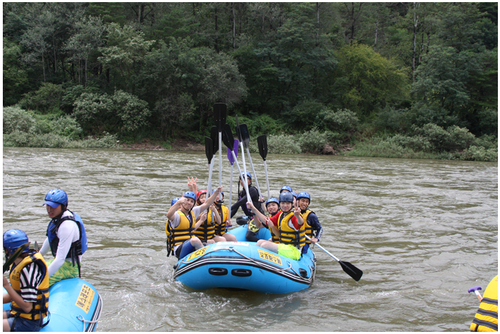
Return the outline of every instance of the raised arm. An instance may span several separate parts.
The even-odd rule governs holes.
[[[221,194],[223,186],[219,186],[213,193],[210,197],[208,197],[206,201],[200,206],[200,210],[203,211],[207,210],[208,209],[210,205],[212,205],[215,200],[219,194],[220,192]]]

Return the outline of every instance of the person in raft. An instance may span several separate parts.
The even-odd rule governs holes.
[[[248,222],[246,236],[247,240],[256,242],[260,239],[256,236],[261,228],[270,228],[265,225],[265,221],[262,222],[256,217]],[[274,197],[272,197],[267,200],[265,204],[267,212],[268,212],[267,217],[271,217],[277,214],[279,210],[279,200]]]
[[[49,294],[49,283],[48,266],[41,254],[29,249],[29,241],[28,237],[24,231],[17,229],[10,229],[3,234],[3,246],[7,260],[15,253],[18,248],[24,247],[20,255],[14,259],[10,271],[10,283],[4,275],[3,280],[3,285],[7,293],[3,295],[3,304],[11,303],[11,309],[3,312],[3,331],[27,332],[38,331],[43,327],[43,318],[47,316],[48,312]]]
[[[299,207],[293,208],[293,195],[288,192],[280,193],[279,199],[281,211],[275,215],[269,218],[256,209],[252,202],[246,203],[253,213],[262,221],[266,221],[266,223],[272,230],[274,235],[278,237],[278,243],[266,240],[259,240],[256,245],[269,250],[282,256],[290,258],[294,260],[299,260],[301,256],[301,250],[305,243],[305,226]]]
[[[251,198],[247,200],[247,197],[243,182],[245,182],[245,175],[243,172],[240,176],[240,184],[243,188],[243,190],[239,192],[238,197],[239,198],[237,202],[231,206],[231,219],[235,215],[240,207],[241,207],[244,212],[246,216],[251,217],[252,215],[251,211],[248,210],[246,203],[251,200],[255,207],[258,208],[259,212],[263,213],[264,211],[262,207],[263,198],[259,198],[259,193],[256,187],[252,186],[252,178],[251,174],[247,171],[246,176],[248,187],[249,194]]]
[[[306,253],[309,246],[311,242],[315,243],[319,242],[323,232],[323,229],[320,223],[318,218],[314,212],[309,209],[309,206],[311,198],[310,194],[306,192],[300,192],[297,197],[297,206],[300,208],[302,216],[304,220],[306,235],[309,236],[310,240],[306,238],[306,245],[302,248],[302,253]],[[316,233],[314,236],[314,232]]]
[[[222,192],[222,186],[219,186],[213,194],[200,206],[194,206],[196,199],[196,195],[194,192],[190,191],[185,192],[183,196],[171,206],[167,213],[167,216],[170,227],[172,241],[171,244],[174,255],[179,259],[192,252],[195,250],[200,249],[204,246],[202,242],[198,237],[194,236],[194,231],[195,223],[201,213],[209,208],[215,200],[218,194]]]
[[[238,241],[234,235],[226,233],[228,227],[232,226],[230,217],[229,216],[229,209],[223,205],[224,201],[224,194],[222,191],[216,199],[214,203],[215,210],[220,217],[221,223],[216,225],[215,226],[215,235],[225,239],[225,241]]]
[[[40,250],[41,255],[45,255],[49,249],[54,257],[47,262],[49,266],[49,285],[51,286],[60,280],[77,277],[81,277],[81,264],[82,256],[88,248],[87,237],[83,221],[79,215],[69,210],[68,209],[68,197],[65,191],[58,189],[52,189],[46,194],[44,204],[46,207],[48,215],[51,219],[48,225],[47,232],[47,236]]]

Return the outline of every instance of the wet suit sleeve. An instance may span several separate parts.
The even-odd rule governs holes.
[[[309,214],[307,218],[307,223],[311,226],[314,231],[316,231],[316,236],[315,236],[318,240],[319,241],[323,233],[323,229],[315,213],[313,213],[313,212]]]
[[[234,204],[231,207],[231,218],[235,215],[238,210],[240,206],[244,212],[246,216],[253,216],[253,214],[247,209],[246,204],[248,202],[247,197],[245,191],[243,191],[239,194],[242,194],[241,198]],[[254,205],[257,208],[262,212],[261,204],[262,203],[258,201],[259,197],[258,191],[255,187],[251,186],[249,188],[249,194]]]

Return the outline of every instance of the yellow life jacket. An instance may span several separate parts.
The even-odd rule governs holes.
[[[191,220],[180,210],[177,211],[180,216],[180,224],[176,228],[172,229],[168,220],[166,224],[167,244],[167,257],[172,253],[173,255],[173,248],[178,245],[182,244],[186,240],[191,238],[193,234],[195,216],[191,210],[189,213]]]
[[[272,241],[272,242],[277,243],[279,243],[279,237],[273,233],[273,231],[271,227],[269,226],[267,226],[271,233]],[[275,214],[281,214],[282,212],[282,210],[280,210]]]
[[[40,271],[43,276],[42,281],[37,291],[37,300],[34,304],[31,311],[27,314],[13,299],[11,303],[11,312],[14,316],[32,320],[43,320],[43,318],[47,316],[48,312],[49,294],[49,282],[48,267],[43,257],[40,253],[32,253],[25,257],[19,264],[12,267],[10,274],[10,282],[14,290],[19,294],[21,294],[20,274],[24,267],[32,263],[39,266]]]
[[[312,227],[307,223],[307,219],[310,213],[315,213],[307,208],[306,212],[302,213],[301,214],[303,218],[305,229],[305,234],[311,238],[313,238],[314,237]],[[306,243],[309,244],[311,243],[309,239],[306,239]]]
[[[483,298],[479,306],[479,308],[470,326],[470,331],[483,332],[498,332],[498,275],[491,280],[486,289],[484,293]]]
[[[210,208],[208,210],[207,218],[198,228],[194,233],[202,242],[205,242],[214,238],[215,236],[215,225],[217,224],[214,217],[213,219],[214,214]]]
[[[303,247],[305,244],[305,224],[301,224],[299,231],[296,231],[288,225],[289,220],[294,216],[293,211],[285,215],[282,211],[279,217],[278,229],[280,233],[279,239],[279,243],[293,245],[299,248]]]
[[[223,236],[226,232],[226,221],[229,216],[229,210],[226,206],[222,205],[221,204],[221,209],[222,210],[218,211],[221,217],[221,224],[219,225],[215,223],[215,234],[221,236]]]

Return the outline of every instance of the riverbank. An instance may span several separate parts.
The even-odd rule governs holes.
[[[166,148],[160,144],[162,142],[146,139],[139,143],[127,143],[119,144],[120,148],[124,149],[139,150],[158,150],[181,151],[204,151],[204,146],[194,141],[183,139],[177,139],[172,143],[170,144],[171,148]]]

